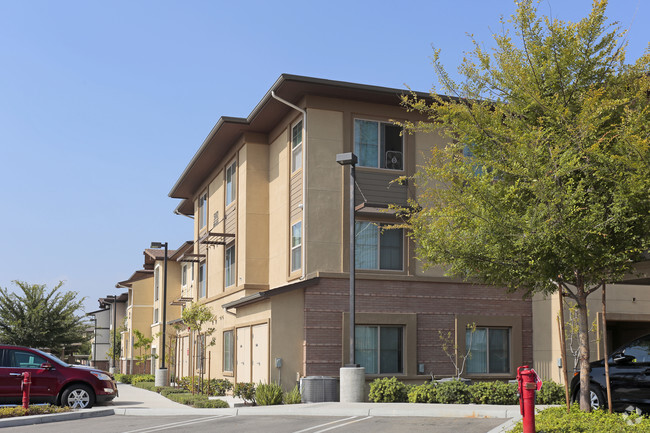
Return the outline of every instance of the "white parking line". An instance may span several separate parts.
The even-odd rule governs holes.
[[[160,425],[158,426],[151,426],[141,429],[124,432],[125,433],[146,433],[170,429],[178,427],[201,423],[207,422],[216,419],[223,418],[234,417],[234,415],[217,415],[219,416],[203,417],[196,419]]]
[[[342,419],[315,426],[314,426],[298,431],[292,433],[302,433],[327,426],[333,424],[339,423],[357,418],[359,417],[357,416],[353,416],[351,417]]]
[[[326,429],[320,430],[314,433],[320,433],[339,428],[345,426],[372,418],[372,415],[367,417],[351,421],[347,423],[334,426]]]

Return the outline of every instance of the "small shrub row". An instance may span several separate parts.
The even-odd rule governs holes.
[[[222,396],[226,395],[226,392],[232,389],[233,385],[228,379],[203,379],[203,381],[198,377],[184,377],[178,380],[178,385],[182,388],[190,392],[206,394],[212,396]]]
[[[134,375],[131,379],[131,385],[136,385],[140,382],[152,382],[156,381],[154,375],[148,374],[137,374],[139,375]]]
[[[402,402],[423,403],[462,404],[472,403],[477,404],[510,405],[515,405],[519,403],[517,393],[517,385],[498,381],[490,382],[478,382],[472,385],[468,385],[460,381],[455,380],[442,382],[430,382],[419,385],[406,385],[393,377],[376,379],[370,385],[369,400],[375,402]],[[537,394],[537,404],[564,404],[564,387],[551,381],[543,383],[542,389]]]
[[[68,412],[71,410],[69,407],[63,407],[48,405],[32,405],[27,409],[25,409],[21,406],[4,407],[0,407],[0,419],[5,418],[18,417],[23,416],[44,414],[48,414]]]
[[[297,385],[296,385],[292,390],[284,394],[284,403],[287,404],[300,404],[302,400],[302,397],[299,389]]]
[[[535,417],[535,426],[537,431],[548,433],[579,433],[583,432],[596,433],[607,433],[618,432],[622,433],[631,432],[638,433],[650,431],[650,419],[634,414],[622,414],[618,413],[610,414],[607,411],[599,410],[588,413],[580,411],[579,405],[572,405],[568,415],[565,407],[560,407],[548,408],[537,413]],[[521,421],[514,428],[510,430],[510,433],[520,433],[524,430]]]
[[[167,396],[170,400],[186,405],[192,406],[198,408],[229,408],[229,404],[222,400],[216,399],[210,400],[208,396],[200,394],[193,394],[185,392],[186,393],[169,393]]]
[[[238,382],[240,383],[235,384],[233,388],[233,395],[240,398],[246,402],[250,402],[255,405],[255,383]]]
[[[267,384],[259,383],[255,390],[255,400],[258,405],[266,406],[269,405],[279,405],[283,403],[283,399],[284,393],[280,385],[275,383],[271,383]]]

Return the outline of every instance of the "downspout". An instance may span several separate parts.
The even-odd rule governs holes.
[[[306,194],[307,190],[307,139],[307,111],[277,96],[272,89],[271,94],[273,98],[286,105],[302,113],[303,117],[303,136],[302,167],[303,172],[302,187],[302,211],[303,215],[302,220],[303,231],[302,236],[301,261],[302,274],[301,275],[301,280],[305,280],[306,270],[306,250],[307,212]]]

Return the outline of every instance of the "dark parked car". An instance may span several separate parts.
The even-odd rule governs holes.
[[[67,364],[54,356],[39,350],[25,347],[0,345],[0,402],[7,404],[20,404],[22,400],[21,384],[23,371],[31,373],[30,403],[48,403],[75,408],[90,408],[97,402],[105,402],[113,400],[117,395],[117,386],[112,375],[104,371],[84,366]]]
[[[630,406],[641,409],[645,412],[650,411],[650,335],[646,335],[614,351],[608,360],[609,366],[613,409],[617,411],[624,411]],[[607,407],[605,372],[604,359],[590,363],[590,395],[592,408]],[[576,374],[571,383],[571,394],[573,401],[578,401],[579,383],[580,374]]]

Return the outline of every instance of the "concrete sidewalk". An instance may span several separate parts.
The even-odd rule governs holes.
[[[506,431],[520,418],[518,406],[476,405],[413,404],[409,403],[345,403],[333,402],[270,406],[240,406],[243,402],[232,397],[219,397],[229,403],[230,408],[216,409],[210,408],[202,409],[190,407],[172,401],[154,392],[120,383],[118,387],[119,395],[114,401],[108,404],[62,414],[40,415],[4,419],[0,420],[0,428],[14,426],[36,424],[75,419],[114,415],[166,416],[185,415],[198,416],[221,415],[244,416],[326,416],[339,417],[343,416],[410,417],[460,417],[483,418],[503,418],[505,423],[489,432],[494,433]]]

